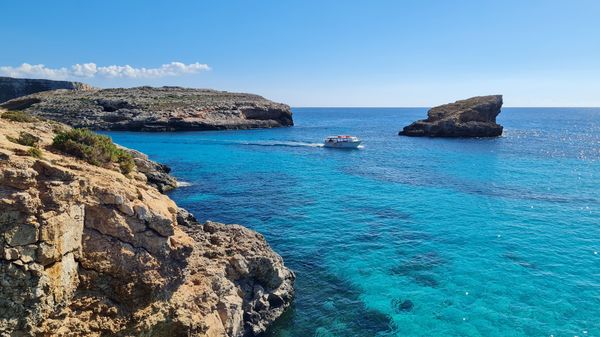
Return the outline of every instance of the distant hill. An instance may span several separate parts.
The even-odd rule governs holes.
[[[100,130],[143,131],[193,131],[282,127],[293,125],[292,112],[288,105],[271,101],[258,95],[211,90],[174,87],[139,87],[135,88],[124,88],[81,90],[60,90],[41,92],[21,97],[2,103],[0,107],[10,110],[18,110],[47,119],[55,120],[75,127]]]

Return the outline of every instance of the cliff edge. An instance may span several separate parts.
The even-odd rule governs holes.
[[[82,91],[78,90],[58,90],[38,93],[14,99],[0,105],[9,110],[21,110],[28,113],[67,124],[74,127],[101,130],[149,131],[175,131],[244,129],[282,127],[293,125],[292,113],[290,107],[284,104],[272,102],[258,95],[201,89],[194,89],[175,87],[138,87],[134,88],[103,89]]]
[[[58,81],[42,79],[28,79],[5,77],[0,77],[0,103],[2,103],[15,98],[40,92],[60,89],[77,90],[90,90],[94,88],[81,82],[62,81]]]
[[[291,304],[294,274],[284,266],[281,257],[274,253],[260,234],[240,226],[211,223],[199,224],[165,195],[149,185],[147,176],[132,166],[125,175],[117,164],[94,165],[57,150],[53,144],[55,135],[71,128],[55,122],[35,121],[15,121],[0,117],[0,335],[57,336],[254,336],[262,332]]]

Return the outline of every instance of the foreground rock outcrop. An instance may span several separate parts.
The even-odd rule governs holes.
[[[41,92],[59,89],[78,90],[90,90],[94,88],[84,83],[67,81],[58,81],[42,79],[26,79],[6,77],[0,77],[0,103],[2,103],[15,98]]]
[[[179,182],[170,174],[171,168],[166,165],[150,160],[147,155],[138,151],[131,149],[126,149],[133,157],[138,172],[139,172],[145,175],[150,186],[154,187],[162,193],[164,193],[177,187]]]
[[[175,87],[140,87],[124,89],[108,89],[85,91],[59,90],[39,93],[15,99],[4,103],[2,107],[11,110],[22,110],[26,112],[73,126],[101,130],[156,131],[215,130],[283,127],[293,125],[291,109],[287,105],[273,102],[257,95],[198,89],[190,89]]]
[[[0,119],[0,335],[53,336],[251,336],[261,333],[290,305],[293,293],[294,274],[284,266],[281,258],[271,250],[262,235],[240,226],[212,223],[198,224],[193,217],[148,183],[148,177],[136,169],[124,176],[116,166],[98,167],[54,151],[50,145],[55,131],[67,127],[53,122],[21,123]],[[22,131],[39,136],[41,154],[14,142]]]
[[[448,137],[493,137],[500,136],[503,130],[502,126],[496,123],[496,117],[501,111],[502,102],[502,95],[491,95],[475,97],[436,107],[429,110],[427,119],[414,122],[399,132],[400,135],[411,136]]]

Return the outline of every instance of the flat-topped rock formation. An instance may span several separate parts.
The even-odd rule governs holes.
[[[58,81],[42,79],[26,79],[6,77],[0,77],[0,103],[2,103],[12,99],[40,92],[59,89],[80,90],[90,90],[94,88],[84,83],[67,81]]]
[[[199,89],[191,89],[176,87],[138,87],[125,89],[104,89],[88,91],[79,91],[59,90],[39,93],[15,99],[4,103],[2,107],[11,110],[20,110],[49,119],[58,121],[76,127],[103,130],[154,131],[177,131],[267,128],[289,126],[293,125],[291,109],[288,105],[272,102],[258,95]]]
[[[53,142],[56,133],[70,131],[69,127],[55,122],[3,117],[0,124],[0,336],[207,336],[230,337],[253,336],[260,334],[290,305],[293,294],[294,274],[284,266],[281,257],[272,251],[262,235],[238,225],[226,225],[210,222],[200,224],[165,195],[149,184],[147,163],[138,163],[125,174],[115,161],[96,166],[59,150]]]
[[[502,126],[496,123],[496,117],[501,111],[502,102],[502,95],[492,95],[488,96],[480,96],[458,101],[432,108],[428,112],[428,119],[417,121],[405,127],[398,135],[413,136],[446,137],[493,137],[500,136],[503,130]]]

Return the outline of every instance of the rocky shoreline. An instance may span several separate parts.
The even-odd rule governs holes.
[[[57,151],[51,144],[55,133],[68,127],[53,121],[19,122],[0,119],[0,282],[0,334],[14,335],[93,336],[254,336],[263,332],[292,303],[294,274],[284,266],[281,257],[274,253],[261,235],[242,226],[211,223],[200,224],[159,190],[162,185],[152,181],[153,174],[168,174],[168,170],[140,155],[134,157],[136,167],[128,174],[121,173],[117,166],[96,166]],[[37,135],[40,143],[34,147],[13,141],[25,133]]]
[[[198,131],[284,127],[293,125],[292,113],[290,107],[284,104],[272,102],[258,95],[201,89],[194,89],[175,87],[138,87],[130,88],[84,90],[58,90],[41,92],[13,99],[0,105],[7,110],[17,110],[70,125],[74,127],[101,130],[144,131]]]
[[[145,175],[146,176],[148,185],[152,186],[162,193],[164,193],[177,187],[178,187],[178,181],[170,174],[171,168],[166,165],[152,161],[143,153],[132,149],[124,148],[127,151],[132,155],[137,171]]]

